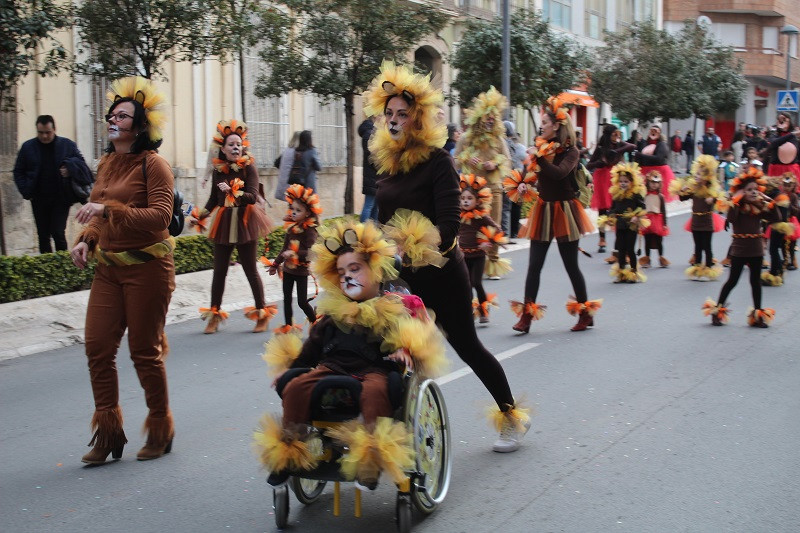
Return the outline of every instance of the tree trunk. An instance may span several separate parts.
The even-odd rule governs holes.
[[[353,120],[354,114],[354,94],[351,92],[344,96],[345,104],[346,138],[346,181],[344,203],[344,214],[352,214],[354,211],[354,150],[353,142],[354,128]]]
[[[527,110],[534,128],[534,138],[538,136],[538,132],[539,128],[537,124],[535,119],[535,115],[533,113],[532,108],[528,108]]]

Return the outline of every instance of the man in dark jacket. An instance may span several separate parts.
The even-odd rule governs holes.
[[[36,119],[37,137],[24,142],[18,154],[13,172],[15,183],[23,198],[31,201],[38,237],[40,253],[52,253],[51,237],[54,241],[56,250],[68,250],[65,233],[67,219],[71,205],[79,200],[73,192],[71,182],[72,178],[84,185],[92,183],[92,174],[77,146],[72,140],[57,136],[53,117],[49,115],[41,115]]]
[[[368,142],[375,128],[372,118],[367,118],[359,125],[358,132],[362,141],[363,163],[363,171],[362,192],[364,195],[364,206],[359,220],[364,223],[368,218],[377,221],[378,211],[377,203],[375,201],[376,189],[377,171],[370,160],[370,152],[368,148]]]

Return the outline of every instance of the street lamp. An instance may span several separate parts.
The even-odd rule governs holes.
[[[795,25],[787,24],[781,28],[780,33],[787,35],[786,67],[786,90],[791,90],[791,52],[791,44],[792,36],[799,35],[800,31]]]

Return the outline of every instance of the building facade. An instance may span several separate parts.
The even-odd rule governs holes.
[[[664,0],[664,27],[669,31],[678,31],[686,20],[696,21],[707,26],[709,32],[722,43],[733,47],[736,57],[742,60],[748,85],[743,106],[720,114],[704,123],[678,122],[677,127],[700,130],[705,126],[713,126],[722,139],[725,147],[729,146],[738,123],[742,122],[767,127],[775,123],[777,91],[786,89],[787,52],[792,63],[791,82],[795,88],[800,82],[800,64],[798,60],[798,36],[782,35],[780,30],[786,25],[800,26],[800,4],[795,0]]]

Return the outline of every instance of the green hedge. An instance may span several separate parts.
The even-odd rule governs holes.
[[[67,251],[30,256],[0,256],[0,303],[4,303],[89,289],[94,275],[94,262],[90,262],[85,269],[81,270],[74,266]],[[177,237],[174,255],[176,274],[181,274],[210,269],[213,264],[213,243],[203,235],[188,235]],[[273,259],[282,248],[286,232],[282,226],[271,232],[266,240],[262,238],[259,243],[260,255],[264,255],[265,245],[268,244],[266,256]],[[324,225],[343,217],[336,217],[324,220]],[[231,259],[236,261],[237,255],[235,251]]]

